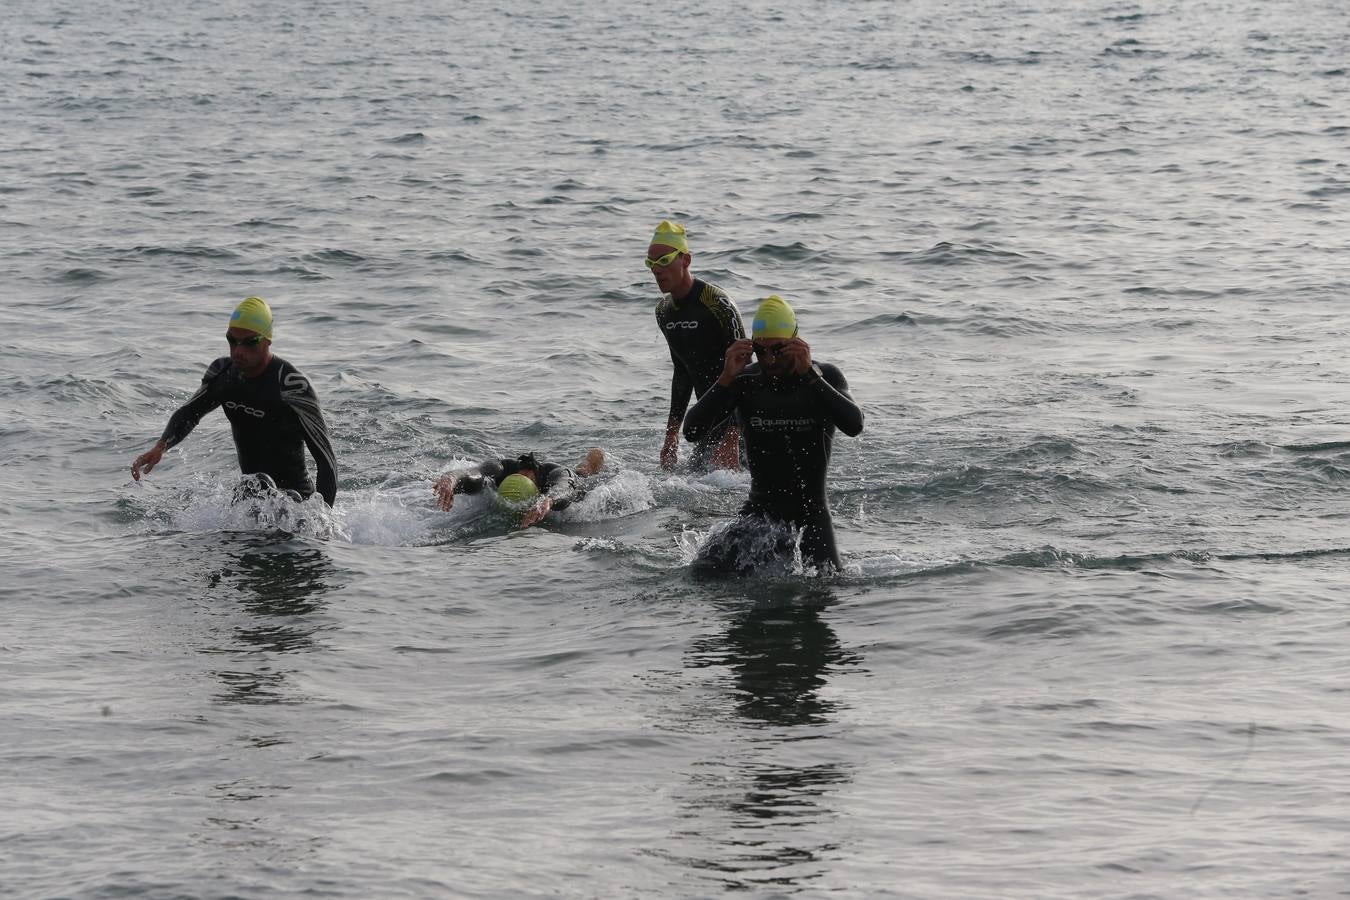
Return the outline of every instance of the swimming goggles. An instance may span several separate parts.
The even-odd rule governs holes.
[[[227,333],[226,338],[228,344],[231,348],[240,345],[250,348],[257,347],[266,338],[261,335],[254,335],[250,337],[238,338]]]
[[[681,255],[682,251],[676,249],[656,259],[647,258],[644,262],[648,269],[663,268],[670,265]]]

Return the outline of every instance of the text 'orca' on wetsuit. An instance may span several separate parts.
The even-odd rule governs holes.
[[[256,378],[246,378],[229,357],[218,358],[209,366],[196,393],[172,415],[161,438],[168,448],[180,443],[209,411],[222,406],[231,426],[242,474],[266,473],[283,490],[294,490],[305,498],[316,491],[305,464],[304,449],[307,445],[317,465],[318,492],[330,507],[334,502],[337,488],[335,458],[318,399],[309,380],[290,363],[274,355],[265,370]]]
[[[803,559],[817,566],[828,563],[840,569],[826,493],[826,476],[836,427],[850,437],[861,433],[864,415],[848,393],[847,381],[836,366],[817,362],[807,374],[773,377],[761,372],[758,362],[749,364],[728,388],[716,384],[692,407],[685,420],[684,433],[687,440],[698,440],[706,430],[733,410],[737,413],[746,443],[751,482],[750,495],[740,515],[761,517],[793,524],[802,529],[801,548]]]
[[[657,323],[668,344],[674,369],[671,385],[671,398],[668,422],[677,424],[683,420],[689,404],[691,391],[699,398],[716,382],[722,371],[727,348],[736,341],[745,337],[744,327],[737,307],[723,290],[694,278],[693,286],[686,296],[677,300],[669,296],[664,297],[657,306],[655,312]]]

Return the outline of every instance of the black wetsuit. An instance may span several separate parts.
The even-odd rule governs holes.
[[[535,472],[535,482],[542,492],[550,498],[552,510],[562,510],[573,502],[584,498],[586,491],[579,486],[577,473],[568,467],[552,463],[536,463],[531,454],[512,459],[492,459],[482,462],[476,471],[461,475],[456,480],[453,493],[478,494],[489,481],[495,489],[508,476],[532,468]]]
[[[726,293],[717,287],[695,279],[691,289],[683,298],[663,297],[655,311],[657,323],[667,341],[673,366],[668,424],[679,425],[684,419],[691,395],[701,397],[718,378],[723,369],[726,350],[734,342],[745,337],[744,328],[738,309]],[[718,445],[728,422],[722,421],[704,435],[695,454],[696,465]]]
[[[242,474],[268,474],[280,489],[294,491],[306,498],[316,491],[305,464],[304,449],[307,445],[317,465],[318,491],[329,506],[334,503],[337,487],[335,457],[317,397],[308,379],[290,363],[274,355],[265,370],[256,378],[246,378],[228,356],[217,359],[208,367],[198,391],[170,419],[161,439],[169,448],[184,440],[205,414],[222,405],[231,426]]]
[[[751,363],[728,388],[715,383],[687,414],[683,431],[687,439],[696,440],[733,410],[737,412],[746,442],[751,483],[750,496],[740,515],[791,524],[802,530],[800,546],[804,562],[822,568],[827,564],[840,569],[826,493],[826,476],[835,428],[852,437],[862,432],[863,414],[848,392],[846,379],[835,365],[817,362],[807,374],[776,378],[761,374],[759,364]],[[714,568],[735,568],[735,559],[717,557],[717,548],[709,548],[712,555],[703,561]]]

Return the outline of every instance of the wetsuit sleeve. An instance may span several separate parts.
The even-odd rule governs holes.
[[[746,337],[743,322],[738,309],[732,300],[726,294],[721,294],[718,299],[719,309],[714,310],[718,319],[722,324],[727,346]]]
[[[229,358],[222,358],[214,361],[204,374],[199,388],[185,404],[173,413],[161,437],[167,449],[173,447],[187,437],[205,415],[219,406],[222,400],[214,388],[218,379],[229,363]]]
[[[810,387],[824,403],[828,417],[839,430],[850,437],[855,436],[862,431],[864,417],[860,408],[853,400],[849,393],[846,379],[837,367],[826,364],[816,366],[816,372],[807,375],[807,382]]]
[[[297,371],[286,372],[283,378],[282,399],[297,416],[304,436],[304,440],[317,465],[316,490],[330,507],[334,504],[337,489],[336,462],[334,453],[316,393],[307,378]]]
[[[668,419],[668,423],[678,423],[684,419],[693,390],[693,385],[682,365],[675,357],[673,351],[671,356],[674,369],[671,384],[671,398]]]
[[[467,473],[457,478],[454,489],[454,493],[475,494],[481,492],[486,484],[491,484],[494,488],[506,475],[506,460],[493,459],[482,462],[476,471]]]
[[[578,498],[578,486],[576,473],[570,468],[554,464],[545,464],[541,469],[541,473],[544,483],[544,493],[550,498],[552,509],[561,510],[565,508]]]
[[[673,368],[668,423],[679,423],[684,417],[693,389],[693,383],[685,371],[684,367],[676,355],[671,332],[664,328],[669,317],[670,302],[668,299],[657,305],[655,316],[657,324],[667,343]]]
[[[716,381],[686,414],[684,421],[683,434],[688,441],[693,442],[701,441],[716,426],[722,423],[731,414],[741,398],[743,389],[743,376],[737,378],[730,387],[724,387]]]

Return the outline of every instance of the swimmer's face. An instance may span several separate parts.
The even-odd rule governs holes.
[[[251,330],[234,327],[227,330],[227,341],[230,345],[230,356],[235,365],[249,378],[260,374],[270,360],[270,340]]]
[[[779,338],[760,338],[752,341],[752,347],[759,362],[762,371],[771,375],[785,375],[791,371],[792,363],[788,356],[782,352],[789,343],[789,339]]]
[[[662,293],[671,293],[684,283],[691,258],[688,254],[679,252],[675,248],[660,244],[651,244],[647,252],[647,264],[652,272],[658,287]]]

